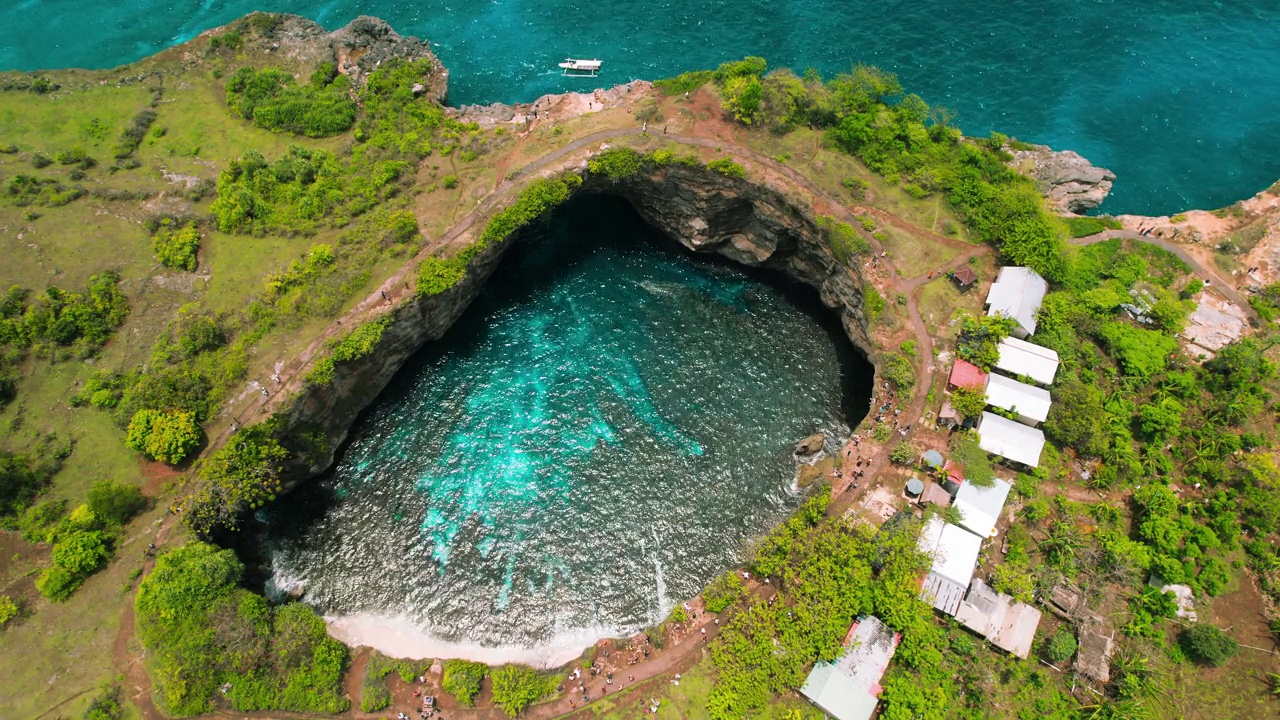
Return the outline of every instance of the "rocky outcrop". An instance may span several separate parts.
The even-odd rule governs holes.
[[[285,58],[303,68],[314,68],[325,62],[331,62],[358,84],[370,73],[382,64],[397,59],[408,60],[431,59],[432,69],[424,79],[423,91],[442,104],[447,96],[448,71],[431,51],[428,43],[415,37],[404,37],[395,32],[388,23],[378,18],[367,16],[359,16],[343,27],[331,33],[312,20],[296,15],[263,16],[275,18],[273,23],[254,23],[254,16],[242,19],[229,26],[208,31],[208,35],[221,35],[230,28],[240,28],[247,43],[267,54]],[[246,29],[257,27],[252,33]]]
[[[740,179],[730,178],[704,167],[677,164],[618,181],[588,175],[580,192],[610,193],[627,198],[644,219],[694,252],[717,253],[745,265],[775,270],[814,288],[827,306],[840,313],[846,333],[855,344],[871,355],[862,298],[862,277],[834,261],[821,231],[807,213],[775,190]],[[427,343],[439,339],[471,303],[513,241],[488,248],[473,260],[464,278],[447,291],[435,296],[409,299],[392,311],[392,318],[375,351],[357,361],[337,365],[332,385],[302,388],[290,407],[279,416],[279,429],[293,456],[284,473],[286,490],[328,468],[359,413],[369,406],[411,355]]]
[[[1011,150],[1016,168],[1034,179],[1042,193],[1064,213],[1082,213],[1100,205],[1109,193],[1116,176],[1109,170],[1092,165],[1087,159],[1073,151],[1056,151],[1046,146],[1033,145],[1031,150]]]

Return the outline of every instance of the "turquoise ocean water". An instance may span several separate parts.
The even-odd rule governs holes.
[[[428,656],[460,653],[459,644],[559,648],[572,658],[585,644],[650,624],[738,559],[747,540],[764,532],[795,504],[793,444],[816,429],[844,432],[865,413],[871,372],[812,293],[784,289],[724,264],[698,262],[644,226],[624,200],[586,197],[572,202],[509,256],[484,294],[443,341],[424,349],[353,429],[353,439],[330,475],[280,500],[266,515],[274,586],[306,589],[306,600],[330,615],[400,621],[397,637],[422,633],[436,643],[399,650]]]
[[[958,124],[972,135],[997,130],[1028,140],[1075,150],[1118,173],[1119,180],[1103,211],[1156,214],[1194,207],[1219,207],[1257,192],[1280,178],[1280,3],[1270,0],[791,0],[637,0],[629,3],[594,0],[319,0],[125,0],[91,4],[80,0],[10,0],[0,7],[0,68],[108,67],[134,60],[257,9],[301,13],[333,29],[360,14],[380,15],[403,33],[429,38],[452,71],[451,101],[456,104],[530,100],[541,94],[588,87],[589,81],[562,79],[554,64],[566,55],[593,56],[606,60],[600,84],[666,76],[748,54],[765,55],[773,64],[835,72],[860,61],[896,71],[910,90],[959,112]]]

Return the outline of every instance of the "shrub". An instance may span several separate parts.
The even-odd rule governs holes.
[[[49,207],[57,207],[65,205],[85,195],[84,188],[77,186],[68,186],[53,178],[40,178],[19,173],[13,177],[5,187],[5,195],[15,205],[19,207],[33,205]]]
[[[874,323],[886,309],[886,301],[873,284],[866,282],[863,287],[864,307],[867,317],[869,323]]]
[[[446,189],[453,189],[457,187],[459,183],[459,179],[456,175],[450,174],[443,177],[440,184]]]
[[[494,703],[500,707],[511,717],[518,715],[526,708],[546,695],[554,686],[554,679],[542,676],[530,667],[516,665],[504,665],[494,670],[491,675],[492,688]]]
[[[1181,637],[1182,645],[1187,654],[1195,660],[1215,666],[1222,666],[1238,652],[1238,643],[1218,627],[1202,622],[1194,625],[1183,633]]]
[[[893,352],[885,355],[881,369],[881,378],[893,384],[898,391],[905,394],[910,392],[915,383],[915,370],[910,360],[905,354]]]
[[[728,157],[721,157],[707,163],[706,167],[730,178],[742,179],[746,177],[746,172],[744,167],[738,164]]]
[[[113,480],[102,480],[95,483],[88,492],[88,505],[96,516],[107,522],[118,525],[123,525],[145,508],[147,501],[145,497],[137,486]]]
[[[677,605],[672,610],[668,617],[668,622],[679,624],[687,622],[689,618],[688,614],[681,605]]]
[[[482,663],[458,659],[445,660],[443,672],[442,688],[456,699],[461,705],[469,707],[480,692],[481,682],[488,671],[488,666]]]
[[[911,444],[907,442],[900,442],[891,450],[890,457],[891,462],[901,465],[909,465],[915,460],[917,455],[916,448]]]
[[[440,258],[430,255],[419,264],[417,291],[420,296],[431,296],[439,294],[447,290],[457,283],[466,274],[466,265],[457,261],[457,258]]]
[[[86,576],[97,570],[110,556],[111,552],[108,545],[108,538],[104,533],[94,530],[83,530],[71,533],[54,544],[52,558],[56,567],[61,567],[73,575]]]
[[[1071,237],[1076,238],[1084,237],[1096,234],[1108,229],[1119,229],[1123,226],[1119,221],[1108,217],[1103,218],[1097,217],[1068,217],[1063,219]]]
[[[367,713],[373,713],[384,709],[390,706],[393,699],[390,690],[383,683],[377,684],[365,684],[362,688],[360,711]]]
[[[124,720],[124,710],[120,702],[121,691],[119,686],[113,685],[104,689],[92,702],[83,716],[84,720]]]
[[[125,128],[116,144],[114,155],[116,159],[129,158],[136,150],[146,136],[148,130],[156,118],[156,112],[148,107],[138,111]]]
[[[45,488],[57,466],[49,462],[41,463],[38,455],[20,454],[0,449],[0,517],[19,514]],[[65,510],[65,501],[47,501],[27,510],[19,524],[24,530],[24,537],[29,522],[42,523],[51,516],[54,521]]]
[[[199,445],[201,433],[193,413],[185,410],[161,411],[143,409],[134,414],[129,425],[126,438],[126,446],[151,458],[172,465],[180,464]]]
[[[240,68],[226,85],[227,104],[234,114],[268,130],[283,131],[314,138],[327,137],[348,131],[356,119],[357,107],[349,92],[349,82],[345,76],[317,70],[308,86],[296,86],[292,75],[278,68]]]
[[[274,499],[280,488],[280,469],[288,453],[272,435],[272,428],[267,423],[243,428],[234,434],[227,443],[199,466],[198,473],[199,487],[189,499],[186,521],[199,533],[207,533],[218,527],[233,528],[238,525],[240,515],[244,510],[257,508]]]
[[[171,221],[166,220],[164,226],[152,237],[152,249],[157,260],[164,266],[189,271],[195,271],[197,267],[197,256],[200,238],[200,234],[194,223],[189,223],[181,228],[173,228]]]
[[[9,595],[0,595],[0,627],[4,626],[19,615],[20,609],[19,605]]]
[[[745,587],[743,581],[738,572],[731,570],[722,574],[710,583],[704,591],[703,596],[706,610],[715,613],[720,613],[735,603],[745,595]]]
[[[647,157],[630,148],[624,147],[616,147],[609,149],[590,158],[588,162],[588,170],[593,174],[603,175],[614,181],[634,176],[644,170],[649,161]]]
[[[113,272],[107,271],[90,276],[86,289],[80,292],[68,292],[55,287],[48,287],[43,294],[28,302],[29,291],[15,285],[4,298],[3,310],[0,314],[0,346],[7,344],[21,348],[42,342],[51,342],[64,347],[80,341],[87,350],[101,347],[124,321],[129,312],[128,301],[118,287],[120,276]]]
[[[37,590],[45,597],[55,602],[60,602],[68,598],[83,582],[83,578],[74,574],[63,568],[55,565],[43,571],[35,583]]]
[[[1075,655],[1077,648],[1077,641],[1075,635],[1065,630],[1060,630],[1045,644],[1044,654],[1047,661],[1054,664],[1066,661]]]
[[[697,90],[707,83],[711,81],[713,72],[709,70],[698,70],[683,73],[674,77],[655,81],[654,85],[666,95],[680,95]]]
[[[841,264],[849,265],[855,261],[855,256],[864,255],[870,252],[870,244],[850,225],[827,216],[819,216],[815,219],[822,232],[835,257]]]

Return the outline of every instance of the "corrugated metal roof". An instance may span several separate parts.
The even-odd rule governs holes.
[[[940,517],[935,515],[925,524],[918,541],[918,548],[932,557],[931,571],[925,580],[920,597],[945,613],[953,614],[972,578],[980,552],[982,539],[968,530],[944,522]]]
[[[1052,401],[1050,393],[1042,388],[1031,385],[997,374],[990,374],[986,388],[986,400],[989,405],[1016,413],[1021,418],[1027,418],[1037,423],[1046,421]]]
[[[956,387],[983,388],[987,381],[987,373],[976,366],[962,359],[957,359],[954,365],[949,378],[949,384]]]
[[[1013,337],[1007,337],[998,345],[999,359],[995,367],[1012,375],[1028,377],[1036,382],[1047,386],[1052,384],[1060,361],[1057,353],[1050,349]]]
[[[1011,484],[996,477],[991,487],[978,487],[970,481],[963,482],[952,503],[961,513],[960,525],[982,538],[991,537],[1011,490]]]
[[[857,622],[852,628],[846,648],[834,663],[819,662],[814,667],[800,692],[825,712],[838,720],[866,720],[874,714],[881,689],[880,682],[896,650],[900,636],[876,617],[868,616]]]
[[[978,427],[979,443],[983,450],[1030,467],[1037,467],[1045,441],[1042,431],[1002,417],[989,412],[984,412]]]
[[[1034,334],[1036,327],[1036,316],[1048,288],[1047,282],[1031,268],[1006,266],[1000,269],[999,273],[988,294],[986,302],[988,306],[988,315],[1003,315],[1013,319],[1029,334]]]

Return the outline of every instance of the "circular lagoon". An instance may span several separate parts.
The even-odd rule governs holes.
[[[482,294],[444,339],[419,352],[352,429],[352,440],[331,471],[264,511],[272,590],[303,590],[341,639],[402,656],[463,656],[488,661],[516,660],[546,665],[568,661],[597,638],[632,632],[662,619],[674,603],[695,594],[798,503],[792,447],[815,429],[840,434],[865,413],[872,371],[811,292],[716,261],[694,257],[649,227],[618,197],[579,196],[517,242]]]

